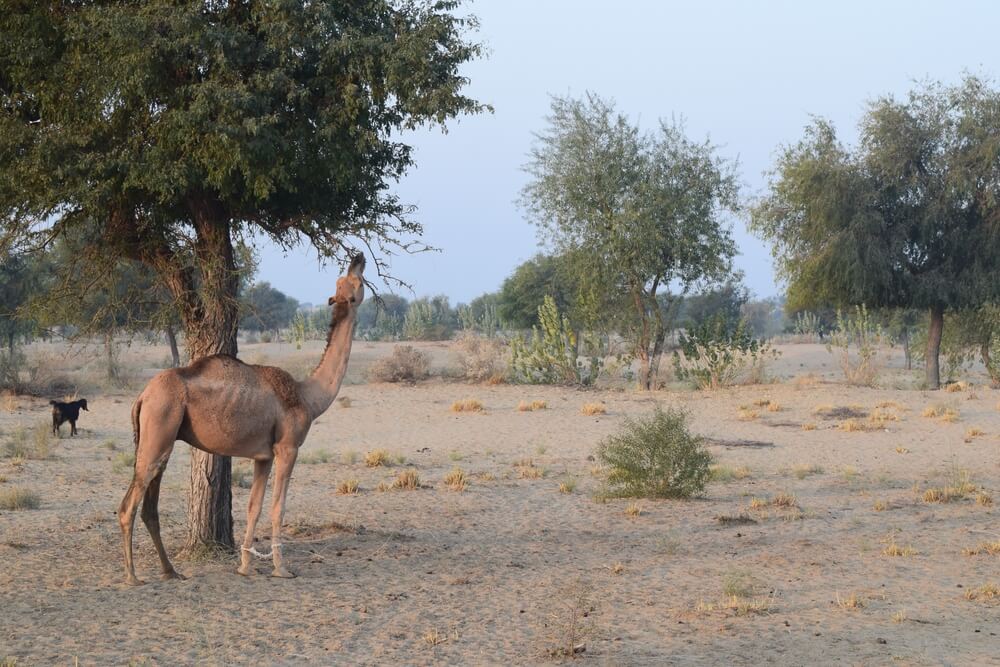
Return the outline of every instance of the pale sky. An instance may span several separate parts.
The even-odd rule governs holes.
[[[447,134],[420,131],[407,139],[415,146],[416,164],[396,189],[405,202],[417,205],[416,218],[425,225],[424,241],[442,252],[393,257],[392,272],[413,285],[416,296],[447,294],[455,304],[497,289],[513,268],[540,250],[536,233],[515,202],[526,177],[521,170],[536,132],[544,128],[551,94],[580,96],[588,90],[616,101],[618,108],[647,129],[654,128],[659,117],[684,116],[689,136],[699,139],[709,136],[725,156],[738,159],[747,197],[762,194],[778,146],[796,141],[813,114],[832,119],[844,139],[852,140],[866,100],[887,93],[906,94],[915,79],[929,78],[956,83],[965,71],[992,77],[1000,73],[1000,49],[995,45],[1000,3],[984,1],[842,1],[836,2],[703,0],[689,2],[549,0],[477,0],[464,8],[481,19],[478,37],[491,50],[487,57],[464,67],[472,97],[495,106],[495,113],[453,121]],[[314,253],[302,250],[285,255],[273,248],[263,248],[258,278],[303,301],[322,304],[333,291],[337,268],[319,269]],[[778,294],[769,249],[747,232],[744,219],[732,220],[740,254],[735,263],[746,273],[746,283],[759,298]]]

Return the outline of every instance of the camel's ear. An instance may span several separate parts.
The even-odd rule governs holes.
[[[328,305],[333,306],[336,300],[336,298],[335,296],[331,296],[328,300]]]
[[[347,274],[355,276],[360,278],[362,276],[366,263],[363,253],[357,253],[352,260],[349,268]]]

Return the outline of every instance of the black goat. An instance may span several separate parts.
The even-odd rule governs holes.
[[[77,434],[76,422],[79,418],[79,414],[81,409],[88,411],[87,403],[87,399],[80,399],[76,401],[69,402],[49,401],[52,406],[53,430],[53,435],[59,435],[59,429],[64,422],[69,421],[71,426],[71,436]]]

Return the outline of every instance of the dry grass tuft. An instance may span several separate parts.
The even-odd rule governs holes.
[[[442,481],[446,487],[452,491],[461,492],[467,489],[469,479],[461,468],[456,467],[446,474]]]
[[[349,479],[340,483],[337,488],[336,493],[340,495],[356,495],[359,493],[360,489],[359,483],[357,479]]]
[[[514,466],[519,478],[524,479],[536,479],[543,478],[546,473],[545,469],[535,465],[531,459],[522,459],[514,463]]]
[[[778,403],[774,401],[770,401],[766,407],[768,412],[781,412],[785,408]]]
[[[724,526],[731,525],[739,525],[756,524],[757,520],[745,513],[741,513],[736,515],[720,515],[715,517],[715,519],[719,524]]]
[[[881,500],[877,500],[873,505],[873,510],[879,512],[889,509],[889,504],[885,501]]]
[[[14,487],[9,489],[0,490],[0,509],[11,511],[30,509],[37,509],[41,503],[41,497],[36,493],[27,489],[19,487]]]
[[[748,408],[741,407],[737,418],[741,421],[751,421],[755,420],[759,418],[759,411]]]
[[[529,401],[520,401],[516,409],[520,412],[530,412],[548,409],[547,401],[541,400]]]
[[[112,462],[112,469],[114,473],[119,474],[133,471],[135,466],[135,454],[131,452],[120,452],[113,457]]]
[[[937,419],[942,422],[953,423],[960,419],[960,411],[955,407],[943,404],[933,404],[925,407],[921,413],[922,417]]]
[[[337,399],[337,401],[340,407],[346,409],[351,408],[352,404],[352,401],[348,396],[344,396]]]
[[[298,456],[298,463],[307,465],[314,464],[324,464],[331,461],[331,456],[329,452],[325,450],[318,450],[313,452],[307,452]]]
[[[892,614],[891,618],[894,623],[901,623],[909,619],[905,611],[901,610]]]
[[[633,502],[626,506],[625,510],[625,514],[630,517],[634,518],[638,517],[642,515],[642,508],[640,504],[635,502]]]
[[[1000,598],[1000,586],[994,583],[988,583],[976,588],[967,590],[965,594],[965,598],[971,601],[975,600],[984,601],[989,601]]]
[[[385,481],[380,481],[376,488],[376,491],[381,492],[386,492],[392,489],[393,485]]]
[[[782,492],[773,497],[770,502],[770,505],[776,507],[791,508],[797,506],[797,500],[794,495]]]
[[[800,480],[812,475],[821,474],[825,471],[821,466],[814,464],[798,464],[791,467],[791,472],[796,478]]]
[[[420,488],[420,477],[415,469],[409,468],[398,473],[396,478],[392,484],[392,488],[402,490],[416,490]]]
[[[390,456],[388,451],[384,449],[377,449],[365,453],[364,460],[366,466],[371,467],[388,466],[390,461]]]
[[[985,436],[987,432],[977,427],[970,427],[966,432],[965,437],[966,441],[970,441],[975,438]]]
[[[842,609],[853,610],[864,608],[865,604],[857,595],[858,594],[852,592],[849,596],[841,597],[838,592],[836,595],[836,603],[838,607]]]
[[[817,426],[815,423],[811,422],[807,422],[802,424],[801,428],[805,431],[812,431],[816,430]]]
[[[993,505],[993,500],[992,496],[982,490],[981,492],[977,493],[976,500],[977,504],[979,505],[988,507]]]
[[[956,470],[953,474],[951,484],[943,487],[927,489],[923,495],[924,502],[935,502],[939,503],[950,502],[963,499],[968,496],[977,492],[977,487],[971,482],[968,470]]]
[[[569,476],[566,480],[560,483],[558,489],[560,493],[569,494],[573,493],[576,487],[576,480]]]
[[[882,555],[889,557],[908,557],[916,555],[918,553],[909,545],[901,546],[896,543],[894,535],[890,535],[885,541],[886,546],[882,550]]]
[[[460,413],[464,412],[479,413],[484,412],[484,406],[482,402],[477,399],[462,399],[454,402],[451,406],[451,411]]]
[[[734,480],[742,480],[751,476],[751,469],[745,466],[741,466],[735,468],[719,464],[711,466],[709,472],[709,480],[717,482],[728,482]]]
[[[958,381],[946,385],[944,390],[948,393],[956,393],[964,391],[972,386],[964,381]]]
[[[896,453],[901,454],[905,454],[909,453],[910,450],[908,448],[901,446],[897,446],[895,449]]]
[[[882,427],[875,423],[862,421],[857,419],[849,419],[838,423],[838,430],[848,432],[867,432],[875,430],[880,430]]]
[[[581,414],[588,416],[602,415],[606,414],[606,406],[602,403],[585,403],[581,409]]]
[[[962,553],[967,556],[986,555],[1000,555],[1000,540],[992,542],[983,542],[976,546],[976,547],[963,549]]]

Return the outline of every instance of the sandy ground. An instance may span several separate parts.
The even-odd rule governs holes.
[[[251,579],[235,575],[235,559],[175,562],[187,581],[158,581],[155,553],[140,521],[136,528],[137,566],[146,587],[124,586],[115,510],[131,473],[113,468],[115,456],[132,450],[128,408],[151,364],[167,356],[161,347],[135,346],[124,355],[138,378],[134,389],[91,394],[79,437],[60,439],[53,460],[0,461],[0,492],[20,486],[41,495],[40,509],[0,512],[0,660],[16,657],[17,665],[84,664],[533,664],[555,661],[550,652],[570,642],[583,646],[579,662],[615,665],[711,664],[1000,665],[1000,600],[967,600],[966,592],[989,582],[1000,584],[1000,555],[963,555],[963,549],[1000,539],[1000,392],[981,384],[957,393],[852,388],[836,381],[836,364],[820,345],[788,345],[774,370],[782,382],[717,391],[581,391],[548,387],[471,385],[438,379],[412,386],[363,383],[363,369],[392,346],[358,342],[345,388],[351,407],[336,405],[315,424],[302,452],[329,462],[297,465],[289,494],[285,545],[294,580],[271,579],[265,562]],[[749,477],[711,483],[704,497],[689,501],[639,501],[639,516],[628,515],[629,500],[595,501],[601,483],[591,459],[600,440],[618,429],[624,417],[646,415],[658,404],[685,407],[720,465],[749,468]],[[165,540],[172,554],[183,540],[189,448],[179,444],[167,470],[160,506]],[[855,406],[868,412],[887,400],[899,405],[882,409],[900,417],[876,431],[839,431],[842,421],[814,414],[815,408]],[[0,442],[49,418],[45,400],[20,398],[0,410]],[[243,358],[307,371],[319,353],[315,342],[301,352],[286,344],[242,346]],[[968,497],[944,504],[923,501],[924,490],[948,484],[965,469],[974,485],[997,498],[991,507]],[[416,468],[425,487],[416,491],[376,491],[405,467]],[[362,454],[381,447],[406,460],[388,467],[366,468]],[[472,477],[465,492],[448,491],[440,481],[456,465]],[[454,414],[449,405],[462,398],[479,398],[487,408],[484,414]],[[952,423],[920,416],[925,407],[939,403],[959,411]],[[237,534],[243,534],[247,489],[234,488]],[[759,609],[729,609],[726,594],[736,588]],[[545,476],[522,479],[513,463],[529,457]],[[794,494],[794,507],[751,507],[780,493]],[[424,344],[439,368],[452,364],[449,348]],[[546,400],[548,410],[516,412],[519,400]],[[584,402],[605,402],[606,416],[581,416]],[[336,495],[339,481],[358,479],[359,495]],[[913,375],[895,369],[888,386],[912,386]],[[894,557],[882,553],[890,541],[916,553]],[[743,514],[755,523],[723,525],[718,518]],[[258,525],[259,548],[267,550],[269,527]],[[560,493],[558,486],[574,480],[574,492]],[[54,345],[33,352],[61,355]],[[76,350],[79,361],[99,352]],[[753,405],[766,399],[782,408]]]

